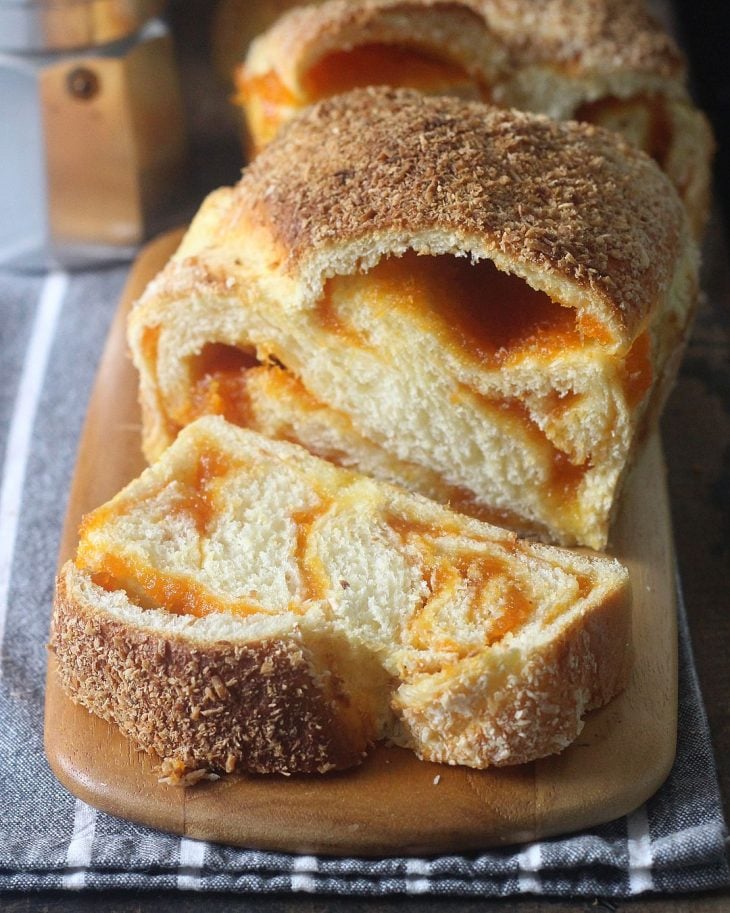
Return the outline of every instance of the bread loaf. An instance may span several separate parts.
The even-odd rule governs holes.
[[[685,85],[685,65],[677,46],[638,0],[464,0],[455,3],[432,0],[331,0],[291,10],[252,44],[245,63],[237,71],[238,99],[245,109],[253,148],[258,151],[275,136],[282,124],[306,105],[357,87],[372,85],[411,87],[428,94],[450,94],[565,119],[576,119],[612,128],[653,157],[668,174],[688,208],[695,231],[699,236],[708,212],[713,141],[707,119],[693,106]]]
[[[295,440],[320,456],[418,491],[466,512],[559,543],[604,548],[623,474],[670,386],[697,297],[697,251],[681,204],[667,177],[647,158],[607,131],[449,98],[429,98],[410,90],[368,89],[336,97],[306,110],[252,163],[237,187],[218,190],[207,199],[174,258],[147,289],[129,319],[129,342],[140,377],[145,453],[154,460],[187,422],[214,412],[273,437]]]
[[[616,560],[519,541],[511,533],[459,515],[440,505],[317,459],[296,445],[274,441],[208,416],[187,427],[160,460],[107,504],[85,517],[76,559],[64,565],[58,580],[51,638],[62,684],[72,699],[113,723],[140,748],[158,754],[168,780],[188,783],[211,772],[322,772],[357,764],[373,742],[386,739],[433,761],[477,767],[522,763],[562,749],[580,732],[584,712],[605,703],[622,687],[627,671],[630,618],[627,572]]]

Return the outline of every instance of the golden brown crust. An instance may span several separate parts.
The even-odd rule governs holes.
[[[460,17],[479,16],[485,26],[485,37],[498,64],[503,56],[510,69],[542,64],[562,69],[574,76],[631,71],[670,80],[683,80],[685,67],[683,57],[673,40],[638,0],[459,0],[358,0],[357,4],[345,0],[333,0],[323,4],[313,4],[292,10],[278,21],[266,35],[267,53],[293,89],[300,63],[309,63],[336,47],[344,47],[353,35],[359,43],[390,40],[388,18],[392,20],[398,37],[398,14],[441,10]],[[479,26],[474,21],[470,27],[472,32]]]
[[[546,118],[448,98],[429,98],[408,90],[364,89],[317,104],[288,124],[274,143],[247,169],[209,243],[231,251],[252,230],[268,240],[286,272],[295,277],[315,257],[322,260],[328,251],[370,238],[386,249],[391,238],[394,249],[423,233],[438,234],[464,253],[505,258],[517,273],[539,272],[555,283],[568,283],[576,293],[588,291],[620,344],[629,344],[651,313],[670,278],[679,249],[683,212],[669,181],[649,159],[612,134],[585,124],[551,122]]]
[[[326,71],[332,73],[322,86],[308,78],[328,55],[370,45],[416,50],[459,67],[464,77],[437,89],[413,85],[429,94],[482,96],[503,107],[543,113],[559,120],[572,119],[603,123],[591,105],[623,101],[630,107],[608,125],[655,158],[671,178],[688,209],[698,238],[704,225],[713,145],[711,134],[687,95],[683,59],[670,37],[637,0],[463,0],[459,3],[440,0],[333,0],[292,10],[254,43],[238,75],[253,142],[258,150],[268,143],[284,123],[300,108],[335,92],[334,63]],[[353,72],[340,61],[345,81],[338,91],[344,91]],[[280,94],[266,95],[278,83]],[[267,75],[260,87],[255,79]]]
[[[58,577],[50,645],[57,658],[61,684],[72,699],[100,717],[116,724],[139,748],[177,762],[190,771],[201,769],[230,773],[237,769],[263,773],[322,772],[349,767],[361,761],[366,746],[324,694],[301,647],[293,641],[274,640],[239,645],[223,642],[200,645],[182,638],[144,631],[84,604],[69,591],[67,578],[72,569],[68,564]]]
[[[684,74],[684,60],[675,43],[653,16],[649,14],[641,0],[472,0],[472,5],[482,12],[490,28],[507,43],[513,56],[523,65],[531,63],[561,63],[575,73],[595,71],[626,70],[653,74],[669,79],[682,79]]]

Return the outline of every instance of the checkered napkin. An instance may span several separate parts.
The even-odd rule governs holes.
[[[71,275],[57,272],[35,278],[0,274],[0,454],[3,464],[0,494],[0,841],[0,890],[55,888],[159,888],[249,892],[296,891],[368,895],[398,893],[499,896],[523,893],[623,897],[647,891],[680,892],[703,890],[730,884],[730,872],[725,852],[725,830],[705,715],[698,689],[683,610],[680,617],[679,740],[677,759],[669,780],[647,804],[624,819],[576,835],[476,854],[375,860],[322,858],[234,849],[163,834],[99,813],[66,792],[55,780],[44,759],[42,741],[46,643],[58,542],[79,436],[98,357],[127,272],[120,267]]]

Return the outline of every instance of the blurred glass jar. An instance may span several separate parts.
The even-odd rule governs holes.
[[[186,207],[186,146],[183,113],[169,32],[156,15],[163,4],[158,0],[34,0],[0,0],[0,267],[31,270],[61,265],[72,268],[132,257],[144,239],[184,218]]]

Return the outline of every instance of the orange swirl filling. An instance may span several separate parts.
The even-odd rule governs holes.
[[[270,612],[252,599],[229,598],[217,595],[204,585],[186,575],[157,569],[137,557],[105,552],[98,554],[87,538],[91,533],[138,505],[152,502],[162,494],[165,485],[158,485],[134,501],[121,500],[114,504],[105,505],[84,518],[76,563],[80,569],[89,569],[94,583],[109,591],[124,589],[142,608],[163,608],[170,613],[200,617],[218,612],[225,612],[240,616]],[[177,480],[175,498],[165,499],[165,517],[183,516],[192,521],[201,540],[210,536],[216,516],[221,515],[222,503],[219,495],[220,483],[233,472],[243,469],[242,461],[233,459],[214,448],[204,448],[198,455],[193,467]],[[330,509],[331,499],[321,496],[316,506],[293,512],[291,519],[294,529],[293,555],[299,568],[302,593],[287,607],[289,611],[299,612],[303,610],[302,601],[323,598],[329,584],[320,560],[308,555],[308,545],[314,524]]]
[[[383,259],[367,273],[335,277],[327,283],[323,300],[329,301],[326,310],[318,310],[317,315],[324,328],[343,334],[346,323],[334,309],[332,299],[346,300],[360,294],[365,294],[373,313],[395,310],[407,314],[410,320],[421,325],[447,347],[458,351],[485,367],[496,368],[515,364],[530,354],[549,360],[562,350],[581,347],[585,338],[606,337],[607,330],[597,319],[587,317],[578,319],[575,308],[561,306],[543,292],[532,289],[522,278],[500,271],[489,259],[471,263],[467,257],[441,256],[421,256],[409,251],[403,256]]]
[[[95,562],[97,568],[90,574],[93,582],[107,591],[124,590],[134,602],[146,609],[160,608],[172,614],[199,617],[226,612],[243,618],[258,613],[272,614],[254,601],[225,599],[216,595],[203,585],[187,576],[160,571],[141,561],[137,561],[127,556],[106,553]]]
[[[490,554],[468,550],[468,545],[457,553],[446,552],[438,546],[436,540],[458,530],[443,529],[399,516],[389,516],[386,521],[404,544],[415,548],[419,554],[422,572],[429,594],[408,621],[408,645],[416,649],[457,653],[461,659],[484,646],[490,646],[525,626],[535,615],[537,601],[525,581],[516,580],[510,572],[509,554],[519,548],[518,543],[502,542],[506,555]],[[441,608],[456,597],[460,588],[466,604],[465,620],[483,633],[481,642],[470,645],[458,642],[448,635],[450,625],[448,617],[441,618]],[[576,575],[578,598],[585,598],[593,588],[593,581],[587,575]],[[549,623],[559,616],[559,609],[544,620]]]
[[[323,331],[354,347],[372,349],[377,358],[377,349],[365,326],[356,326],[339,305],[364,295],[368,310],[377,318],[379,313],[398,313],[436,339],[443,348],[493,371],[514,366],[529,358],[545,363],[571,350],[596,348],[597,352],[611,337],[607,328],[596,317],[559,304],[518,277],[499,271],[490,260],[471,264],[467,259],[448,256],[419,256],[411,252],[402,257],[384,259],[366,274],[340,276],[329,280],[313,315]],[[187,405],[172,416],[181,426],[204,414],[220,414],[236,424],[257,428],[257,419],[248,390],[248,372],[275,372],[290,377],[282,364],[261,364],[250,350],[219,343],[208,343],[191,363],[191,386]],[[478,409],[505,428],[514,427],[551,467],[545,491],[553,512],[571,522],[581,483],[591,466],[590,461],[578,463],[555,445],[522,401],[514,397],[488,397],[462,384],[454,396],[472,401]],[[650,334],[646,331],[639,336],[625,357],[615,356],[615,367],[629,409],[637,408],[653,383]],[[558,419],[581,400],[579,395],[569,391],[543,398],[540,407],[543,418]],[[448,497],[454,505],[468,513],[519,527],[515,517],[497,512],[486,515],[470,495],[454,490]]]
[[[244,427],[251,423],[251,406],[246,381],[247,371],[261,367],[260,363],[252,351],[225,344],[213,342],[205,345],[193,363],[190,394],[182,414],[174,415],[180,425],[185,425],[204,415],[221,415],[231,422]]]
[[[438,550],[435,540],[458,530],[444,530],[402,517],[390,516],[387,522],[404,544],[414,546],[420,554],[422,574],[430,594],[414,613],[408,623],[410,645],[418,649],[444,650],[462,653],[464,648],[443,632],[439,633],[439,612],[444,601],[455,595],[460,587],[466,586],[467,620],[484,626],[484,644],[490,645],[524,624],[532,613],[534,604],[526,590],[509,577],[509,567],[506,557],[490,554],[464,552],[446,555]],[[482,595],[491,582],[498,582],[500,591],[498,605],[486,606]]]
[[[257,152],[270,142],[294,109],[361,87],[382,86],[413,88],[425,94],[448,94],[470,99],[490,100],[488,90],[456,63],[423,49],[380,43],[369,43],[330,53],[318,60],[302,77],[302,92],[301,97],[290,90],[274,70],[250,76],[243,65],[235,71],[236,101],[246,108]]]
[[[476,99],[482,97],[475,80],[459,65],[433,53],[419,48],[380,43],[358,45],[348,50],[335,51],[321,58],[307,71],[302,80],[308,101],[320,100],[361,87],[382,86],[414,88],[426,94],[454,93]]]

